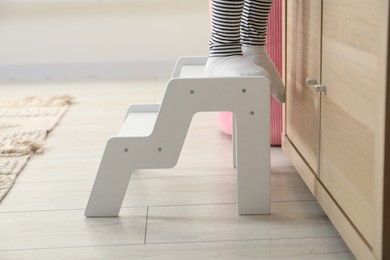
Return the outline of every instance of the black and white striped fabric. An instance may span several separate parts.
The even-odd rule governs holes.
[[[241,40],[242,44],[249,45],[265,46],[267,24],[270,11],[272,4],[272,0],[247,0],[244,2],[244,6],[241,21]]]
[[[209,43],[209,56],[214,57],[223,56],[242,55],[241,44],[261,46],[265,45],[266,31],[268,17],[272,4],[272,0],[212,0],[212,31]]]

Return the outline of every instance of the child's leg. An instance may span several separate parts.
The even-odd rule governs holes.
[[[271,93],[274,98],[281,103],[285,103],[285,88],[280,76],[275,66],[265,50],[266,32],[269,13],[272,5],[272,0],[245,0],[241,22],[241,40],[243,45],[242,47],[243,55],[251,59],[256,64],[266,69],[270,77],[271,87]]]
[[[242,53],[240,35],[240,24],[244,2],[244,0],[212,0],[212,31],[209,44],[209,58],[206,66],[205,71],[208,76],[254,76],[261,75],[268,76],[267,72],[262,68],[254,64],[249,58],[243,57]]]

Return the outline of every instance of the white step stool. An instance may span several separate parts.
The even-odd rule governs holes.
[[[145,104],[131,105],[128,110],[123,124],[117,135],[108,140],[92,191],[85,212],[86,217],[109,217],[118,216],[132,172],[138,169],[172,168],[176,165],[189,127],[193,116],[198,112],[217,111],[231,111],[234,115],[233,144],[234,164],[237,176],[237,202],[239,214],[270,214],[270,208],[270,100],[269,81],[263,77],[246,77],[212,78],[205,77],[203,72],[207,57],[183,57],[177,61],[172,78],[169,83],[161,105],[157,104]]]

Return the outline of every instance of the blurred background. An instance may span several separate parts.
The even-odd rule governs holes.
[[[179,56],[207,56],[208,50],[208,41],[210,32],[208,0],[0,0],[0,80],[112,78],[125,78],[159,76],[169,76],[175,61]]]

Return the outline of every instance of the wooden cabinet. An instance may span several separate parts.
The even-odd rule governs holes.
[[[390,245],[388,225],[390,221],[388,213],[389,202],[388,189],[384,184],[389,180],[386,164],[389,146],[385,146],[386,132],[390,126],[386,119],[387,88],[389,84],[387,73],[389,61],[388,57],[389,3],[385,0],[286,0],[284,7],[285,20],[284,75],[287,91],[287,99],[285,107],[285,128],[283,146],[302,177],[357,258],[362,259],[390,259]],[[314,86],[306,83],[307,78],[316,79],[318,84],[327,87],[324,92],[316,92]]]
[[[289,37],[286,38],[287,42],[286,62],[287,70],[287,85],[295,87],[287,88],[286,109],[286,126],[285,130],[288,136],[306,160],[312,170],[317,173],[318,169],[319,153],[319,127],[320,95],[313,88],[306,85],[306,78],[314,80],[320,81],[321,71],[320,72],[321,58],[321,1],[294,0],[296,1],[288,1],[287,15],[286,24]]]

